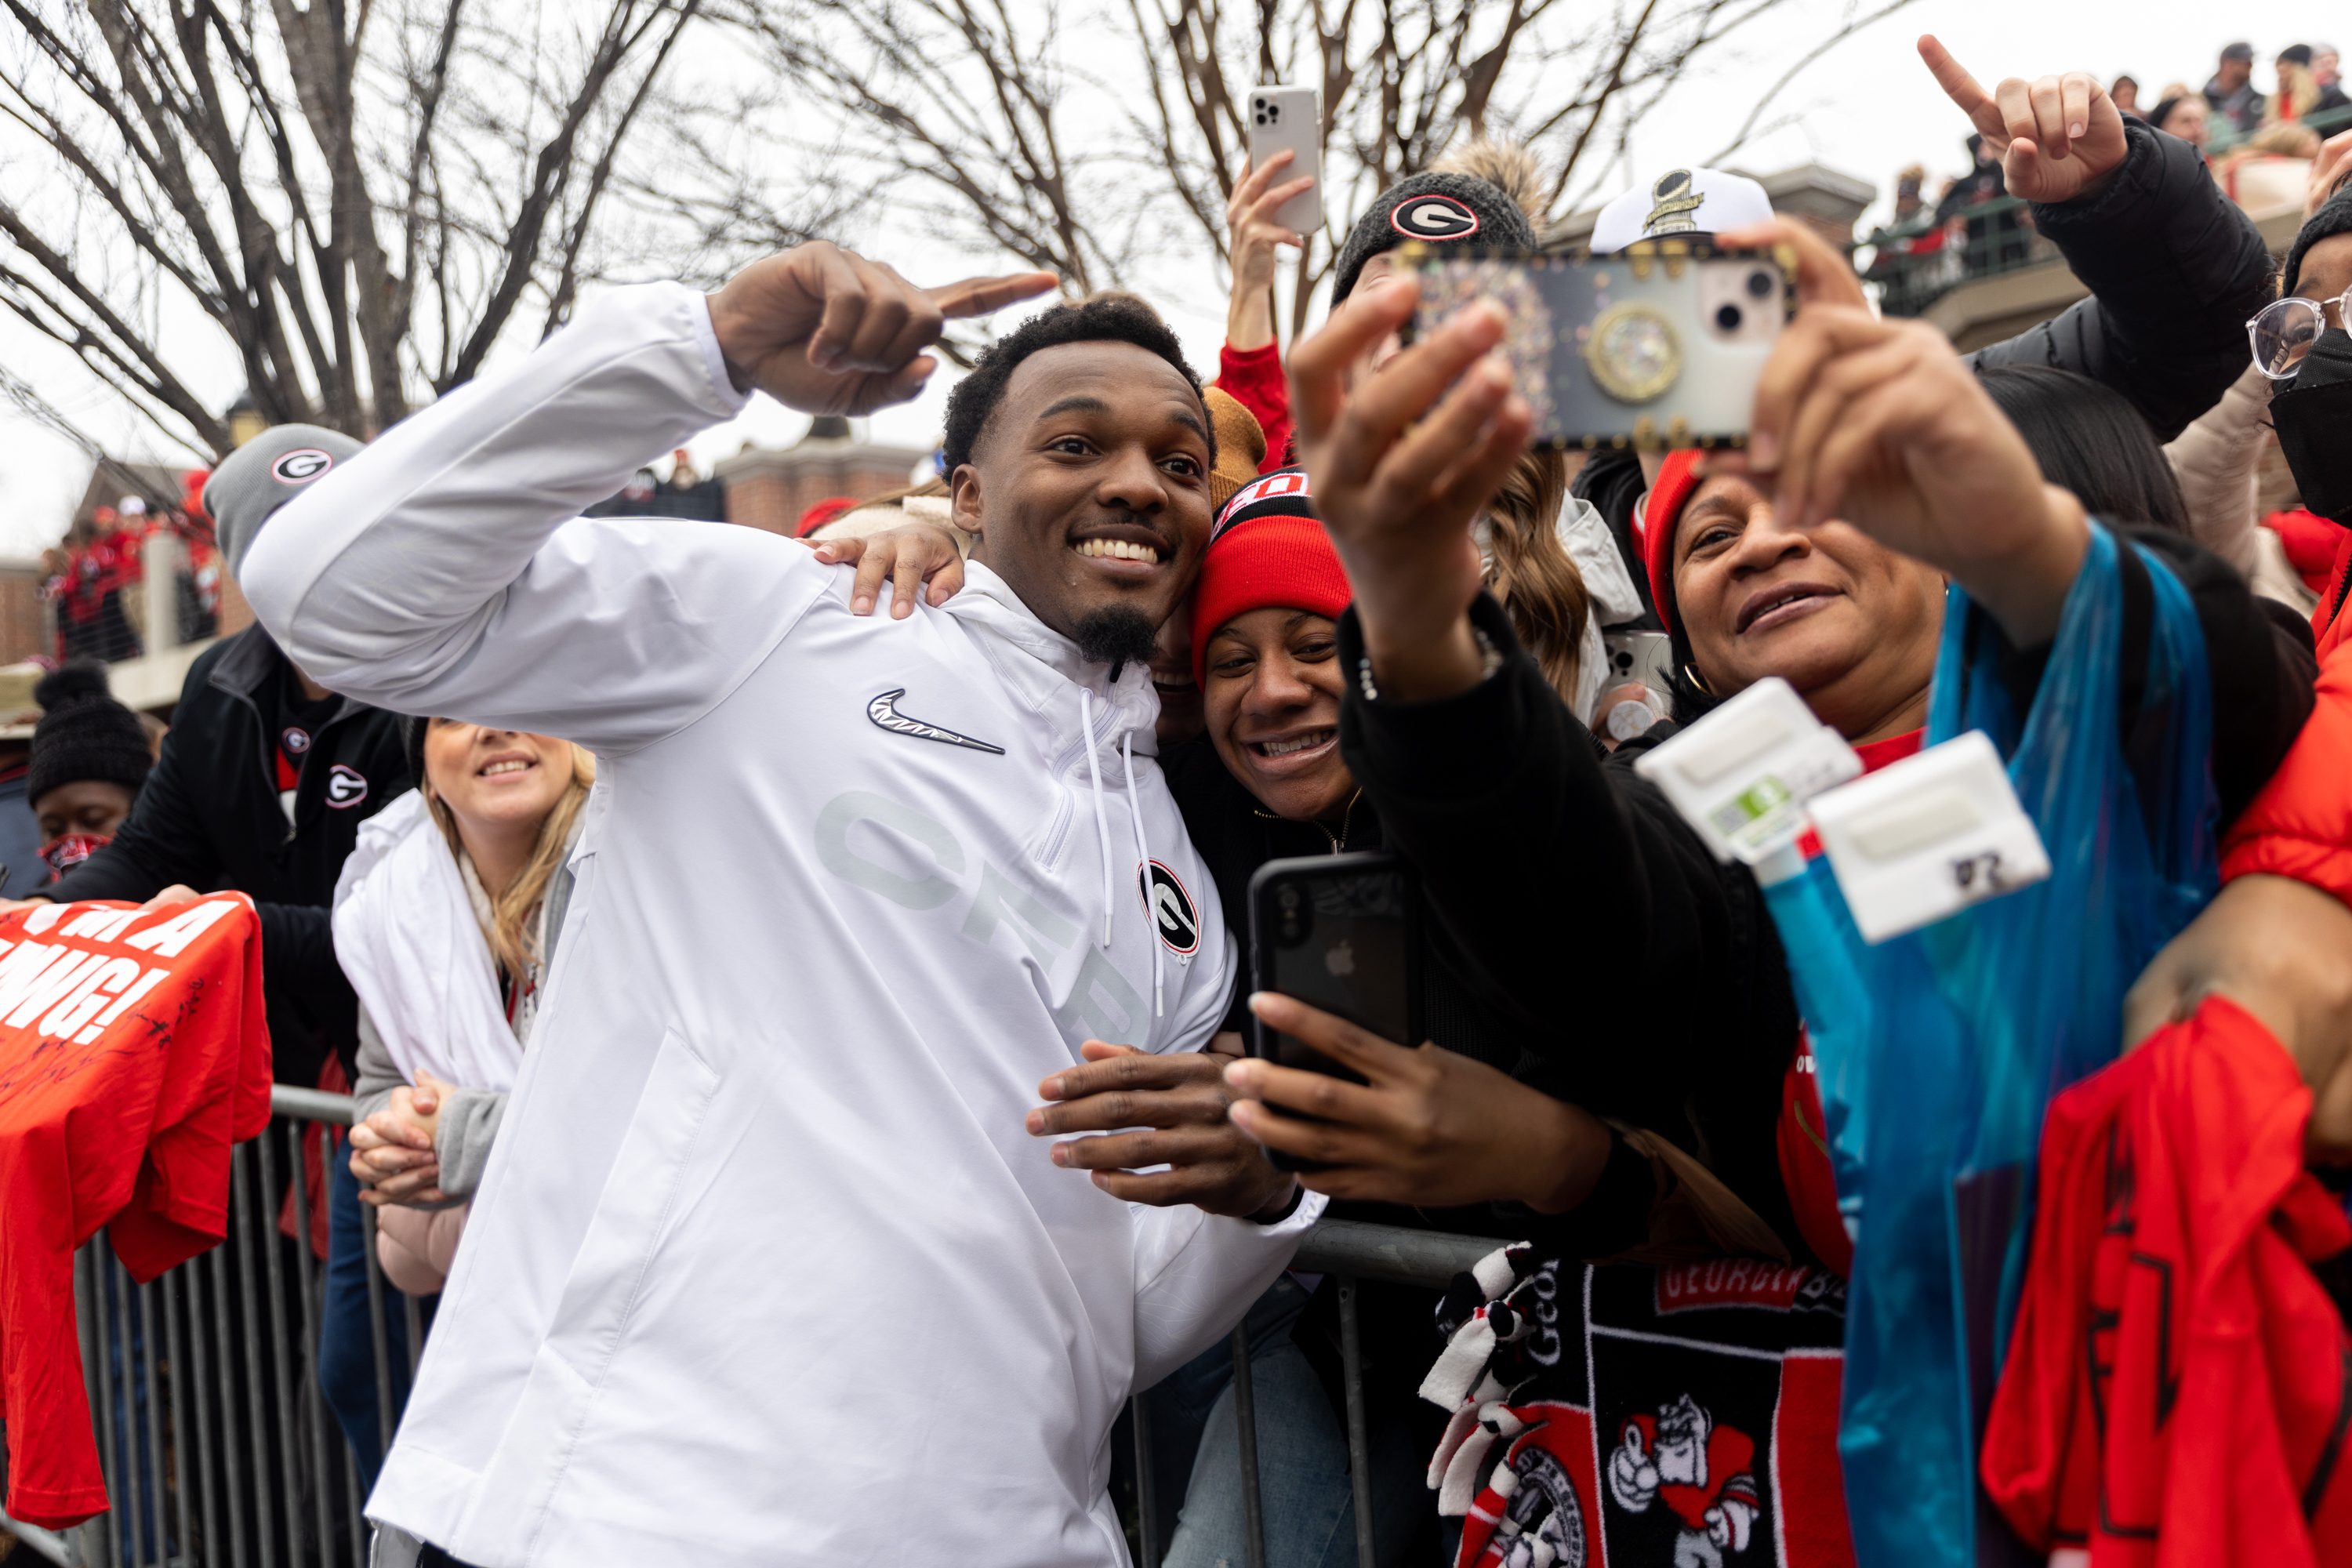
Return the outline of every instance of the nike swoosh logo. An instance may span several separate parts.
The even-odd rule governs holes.
[[[896,710],[896,701],[906,694],[901,687],[881,693],[870,700],[866,708],[867,716],[878,727],[892,732],[999,755],[1005,754],[1003,749],[944,728],[905,716]]]

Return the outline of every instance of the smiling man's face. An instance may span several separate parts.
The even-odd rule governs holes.
[[[1015,367],[968,461],[951,476],[956,523],[982,536],[972,556],[996,571],[1040,619],[1099,657],[1149,658],[1152,634],[1191,590],[1212,523],[1207,480],[1212,458],[1206,416],[1200,397],[1178,369],[1147,349],[1121,341],[1094,341],[1042,348]],[[1131,633],[1139,626],[1141,647],[1136,652]]]

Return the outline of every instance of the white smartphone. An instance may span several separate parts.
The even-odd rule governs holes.
[[[1295,157],[1273,183],[1286,184],[1302,177],[1315,180],[1314,187],[1285,202],[1276,212],[1276,221],[1302,237],[1312,235],[1322,224],[1319,89],[1267,84],[1254,87],[1249,94],[1250,125],[1249,153],[1252,171],[1261,168],[1273,154],[1286,150]]]

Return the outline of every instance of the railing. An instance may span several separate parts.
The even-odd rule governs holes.
[[[76,1256],[75,1288],[84,1379],[111,1510],[62,1535],[0,1518],[32,1554],[66,1568],[365,1568],[368,1542],[359,1468],[320,1384],[320,1330],[327,1306],[326,1268],[310,1244],[317,1210],[306,1176],[305,1140],[320,1140],[320,1168],[340,1156],[327,1131],[351,1124],[352,1099],[278,1085],[268,1131],[233,1151],[226,1242],[144,1286],[135,1285],[100,1237]],[[1304,1240],[1293,1268],[1337,1276],[1346,1410],[1360,1563],[1372,1563],[1369,1453],[1357,1318],[1358,1279],[1442,1287],[1497,1245],[1491,1240],[1328,1220]],[[405,1371],[412,1375],[430,1323],[423,1303],[393,1289],[377,1268],[373,1209],[362,1205],[363,1252],[379,1436],[388,1450],[396,1426],[393,1321],[404,1328]],[[1234,1399],[1252,1568],[1264,1566],[1249,1345],[1245,1327],[1233,1335]],[[1143,1568],[1157,1568],[1158,1552],[1145,1393],[1130,1403]]]
[[[59,600],[48,600],[45,611],[50,641],[47,651],[64,658],[89,657],[112,664],[155,656],[209,640],[217,630],[217,605],[205,603],[187,540],[172,526],[157,526],[138,545],[138,571],[97,590],[77,594],[74,585],[83,571],[83,552],[74,552],[67,574],[67,595],[87,613],[79,621]]]
[[[2000,196],[1958,210],[1944,226],[1940,247],[1915,254],[1907,247],[1938,231],[1933,223],[1874,231],[1864,243],[1877,247],[1876,255],[1862,276],[1883,286],[1880,306],[1885,316],[1913,317],[1922,314],[1946,293],[1965,282],[2042,264],[2058,256],[2057,248],[2032,226],[2031,205],[2021,198]]]
[[[2209,116],[2210,138],[2205,149],[2208,158],[2217,157],[2240,147],[2261,132],[2242,132],[2230,121],[2217,115]],[[2312,114],[2300,122],[2326,138],[2352,125],[2352,106]]]

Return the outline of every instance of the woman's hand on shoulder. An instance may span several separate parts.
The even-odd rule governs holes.
[[[904,618],[912,612],[919,595],[934,606],[942,605],[963,586],[963,562],[957,540],[946,526],[917,521],[866,536],[801,541],[814,548],[819,560],[827,563],[848,563],[856,566],[851,598],[852,613],[863,616],[874,611],[886,579],[892,585],[892,618]]]
[[[1468,1058],[1426,1044],[1411,1050],[1287,996],[1263,992],[1251,998],[1251,1008],[1265,1024],[1307,1044],[1368,1079],[1362,1084],[1246,1058],[1226,1067],[1225,1081],[1241,1098],[1229,1112],[1234,1124],[1264,1145],[1324,1168],[1302,1173],[1303,1184],[1337,1198],[1441,1207],[1517,1200],[1541,1213],[1564,1213],[1580,1204],[1599,1180],[1611,1152],[1611,1131],[1595,1117]]]

